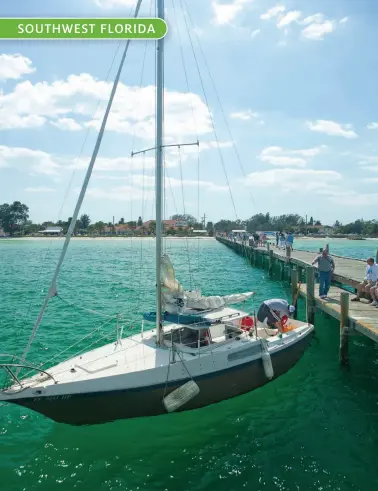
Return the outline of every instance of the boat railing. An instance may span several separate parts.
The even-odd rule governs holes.
[[[0,369],[2,369],[5,375],[2,385],[1,392],[5,393],[10,392],[15,393],[20,392],[34,385],[38,385],[42,382],[49,380],[51,380],[55,383],[57,383],[52,375],[46,371],[22,360],[21,358],[15,355],[4,354],[0,354]],[[34,378],[29,377],[23,379],[18,376],[22,369],[28,369],[28,374],[34,371],[38,373],[40,377]],[[7,362],[1,360],[5,358],[11,358],[11,361]]]

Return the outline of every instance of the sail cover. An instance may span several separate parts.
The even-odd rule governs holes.
[[[175,271],[168,255],[163,255],[161,265],[162,302],[164,310],[171,313],[187,313],[205,310],[217,309],[228,305],[242,302],[254,295],[254,291],[223,296],[202,296],[201,290],[185,291],[181,285],[177,280],[175,276]]]

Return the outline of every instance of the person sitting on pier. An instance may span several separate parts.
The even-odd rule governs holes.
[[[290,317],[294,314],[295,310],[294,306],[289,304],[286,300],[282,299],[271,299],[269,300],[265,300],[260,306],[257,313],[257,320],[262,323],[266,325],[270,328],[277,329],[281,332],[283,327],[284,319]]]
[[[357,294],[355,298],[351,299],[351,301],[359,301],[363,293],[367,293],[371,296],[371,290],[375,288],[378,280],[378,265],[375,263],[374,258],[371,257],[367,259],[366,273],[363,282],[357,285]],[[377,305],[377,302],[373,293],[372,297],[373,299],[371,303],[373,305]]]
[[[335,269],[335,264],[333,259],[328,253],[327,248],[323,249],[321,254],[316,257],[312,263],[313,266],[316,262],[318,264],[319,280],[319,297],[322,299],[326,299],[328,295],[329,290],[331,283],[332,275]]]

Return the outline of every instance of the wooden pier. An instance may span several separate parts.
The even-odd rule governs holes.
[[[311,264],[318,253],[299,250],[281,249],[268,245],[267,248],[249,246],[245,242],[231,241],[223,237],[215,237],[218,241],[233,249],[239,254],[247,258],[253,266],[267,268],[271,276],[278,267],[281,280],[287,279],[292,286],[293,295],[299,282],[299,296],[306,297],[306,309],[308,322],[314,323],[315,310],[319,310],[340,321],[340,361],[344,364],[348,364],[348,336],[355,330],[378,343],[378,309],[373,306],[368,305],[369,300],[363,299],[359,302],[350,302],[351,294],[355,294],[357,285],[363,281],[365,274],[366,262],[362,260],[331,255],[335,263],[335,272],[327,300],[320,299],[315,281],[317,271],[317,267]]]

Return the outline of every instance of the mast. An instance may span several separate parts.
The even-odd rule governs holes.
[[[162,245],[162,201],[163,181],[162,177],[163,163],[163,133],[164,111],[163,103],[164,95],[164,37],[157,41],[156,62],[156,158],[155,184],[156,188],[156,341],[158,345],[160,344],[161,330],[161,315],[162,309],[161,286],[161,267]],[[164,0],[157,0],[157,17],[164,20]]]

